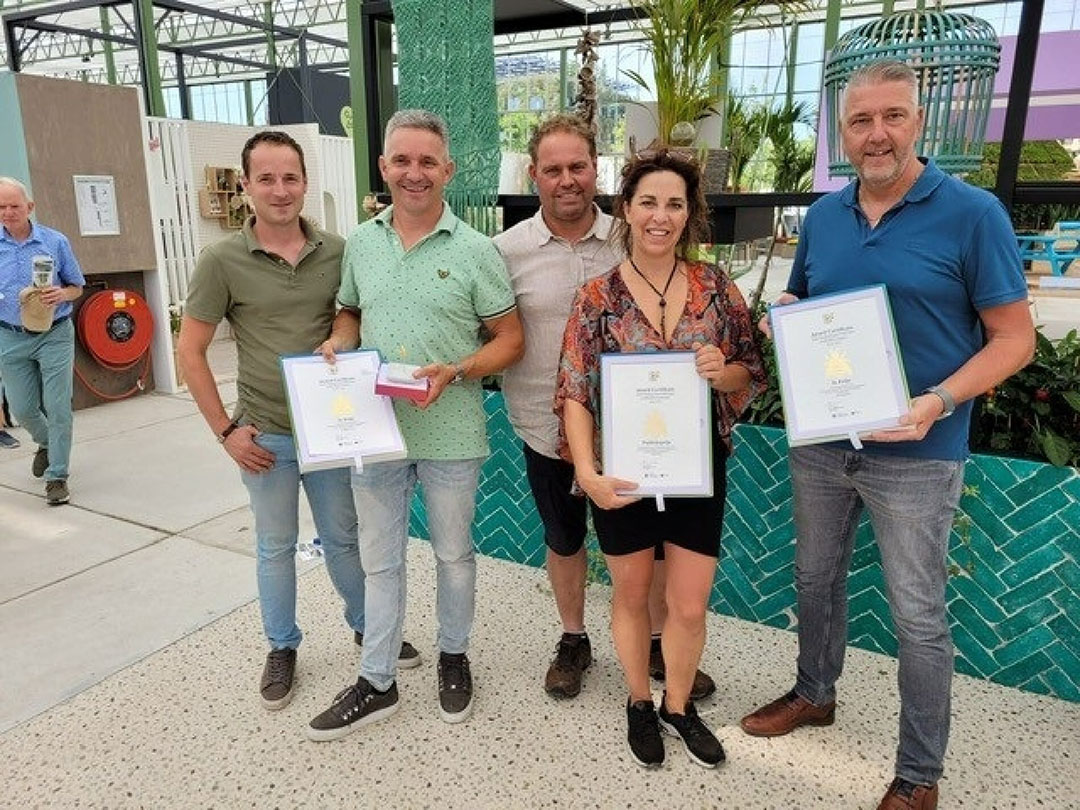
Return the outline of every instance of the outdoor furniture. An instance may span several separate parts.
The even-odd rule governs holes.
[[[1017,238],[1022,260],[1030,261],[1041,260],[1049,263],[1053,276],[1063,276],[1073,261],[1080,258],[1080,222],[1063,222],[1056,223],[1053,232],[1038,234],[1018,234]]]

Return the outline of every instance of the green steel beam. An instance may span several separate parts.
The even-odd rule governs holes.
[[[254,113],[255,113],[253,96],[251,84],[251,80],[247,80],[243,82],[246,119],[248,126],[254,126]]]
[[[102,41],[102,51],[105,62],[105,67],[107,82],[114,86],[117,82],[116,67],[112,42],[106,39]],[[109,9],[103,6],[99,8],[100,15],[101,29],[102,33],[107,34],[111,33],[111,26],[109,16]]]
[[[559,92],[558,107],[559,111],[567,111],[569,104],[569,100],[567,97],[567,84],[568,50],[570,49],[564,47],[559,49]]]
[[[727,34],[723,40],[719,51],[713,60],[710,69],[717,87],[717,97],[721,99],[721,104],[726,107],[728,93],[730,85],[730,64],[733,32],[729,24]],[[726,116],[721,109],[720,122],[719,145],[725,144],[727,137],[727,123]]]
[[[134,0],[135,8],[139,23],[136,27],[140,41],[140,53],[143,63],[143,80],[146,84],[144,89],[147,105],[147,115],[161,117],[166,115],[159,64],[153,0]]]
[[[267,47],[266,52],[266,60],[272,70],[276,70],[277,64],[276,44],[274,34],[271,29],[266,32]],[[274,13],[272,0],[265,0],[264,16],[264,20],[268,25],[272,26],[274,22]]]
[[[367,193],[373,189],[369,163],[368,101],[365,88],[364,43],[365,34],[361,10],[362,0],[349,0],[346,5],[347,37],[349,48],[350,104],[352,112],[352,136],[358,220],[363,220],[367,216],[360,204]]]
[[[824,37],[824,54],[827,57],[830,50],[834,47],[839,36],[839,25],[841,18],[841,7],[844,0],[828,0],[826,15]]]

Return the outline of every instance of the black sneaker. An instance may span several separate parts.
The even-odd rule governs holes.
[[[332,741],[343,737],[360,727],[388,717],[397,711],[400,704],[396,682],[392,683],[387,690],[380,692],[363,677],[359,677],[356,683],[341,691],[335,698],[332,706],[311,720],[307,729],[307,737],[313,741]]]
[[[641,766],[647,768],[657,768],[663,764],[665,756],[664,744],[659,730],[657,713],[653,702],[641,700],[634,703],[628,703],[626,708],[628,725],[627,740],[632,757]]]
[[[716,690],[715,681],[708,675],[699,669],[695,673],[690,692],[690,701],[699,701],[711,696]],[[653,637],[651,641],[649,665],[650,677],[662,681],[666,680],[666,669],[662,653],[660,637]]]
[[[684,714],[676,714],[668,712],[662,700],[658,714],[659,726],[668,734],[681,738],[690,758],[703,767],[714,768],[726,759],[724,750],[719,740],[699,717],[692,701],[687,701]]]
[[[581,692],[583,673],[592,663],[591,644],[586,634],[563,633],[556,650],[556,654],[547,671],[545,679],[545,690],[551,696],[557,698],[574,698]]]
[[[411,669],[419,666],[422,662],[420,654],[409,642],[403,640],[399,653],[397,664],[398,669]],[[354,641],[358,647],[363,647],[363,633],[354,630]]]
[[[264,707],[270,710],[278,710],[284,708],[292,699],[294,692],[294,676],[297,653],[295,649],[284,648],[271,651],[267,656],[260,684],[260,692]]]
[[[32,462],[32,477],[39,478],[43,477],[45,472],[49,465],[48,452],[46,447],[39,447],[34,456]]]
[[[443,720],[449,723],[461,723],[471,715],[473,701],[473,687],[469,662],[466,654],[451,654],[440,651],[438,670],[440,713]]]

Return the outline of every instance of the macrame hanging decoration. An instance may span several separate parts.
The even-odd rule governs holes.
[[[590,127],[595,134],[598,130],[597,111],[597,91],[594,67],[599,58],[596,48],[600,42],[600,34],[589,29],[585,29],[576,46],[575,55],[581,58],[582,64],[577,74],[577,91],[574,110],[575,114]]]
[[[399,109],[422,108],[442,115],[449,125],[451,154],[456,164],[456,173],[446,190],[446,199],[454,213],[482,232],[493,236],[497,229],[496,209],[500,163],[499,136],[494,66],[493,31],[493,3],[489,0],[393,0],[392,4],[398,45]]]

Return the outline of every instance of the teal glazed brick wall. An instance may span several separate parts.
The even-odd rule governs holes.
[[[960,509],[970,520],[966,543],[955,530],[949,555],[958,573],[951,577],[947,595],[959,672],[1007,685],[1080,703],[1080,475],[1076,470],[1027,461],[975,455],[967,465],[965,484],[976,491],[964,495]],[[710,606],[723,614],[791,630],[796,624],[793,575],[794,539],[784,433],[781,429],[741,425],[736,429],[736,452],[729,464],[728,497],[721,559]],[[487,393],[485,401],[492,452],[482,471],[474,536],[480,553],[537,566],[544,562],[542,527],[529,493],[519,441],[514,437],[499,393]],[[896,656],[896,643],[885,597],[879,557],[867,519],[859,526],[849,580],[851,645]],[[427,537],[423,504],[418,497],[412,507],[412,534]]]

